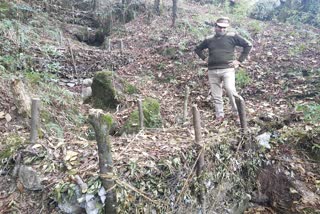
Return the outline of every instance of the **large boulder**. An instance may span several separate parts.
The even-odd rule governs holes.
[[[144,126],[147,128],[158,128],[162,126],[162,121],[160,111],[160,106],[159,102],[155,99],[151,98],[146,98],[142,103],[143,108],[144,122]],[[124,133],[129,134],[138,132],[140,130],[139,123],[139,114],[138,109],[137,109],[133,111],[123,127],[122,128],[120,132],[122,134]]]
[[[130,84],[126,81],[122,79],[113,72],[111,71],[101,71],[96,73],[95,77],[93,79],[92,86],[92,95],[91,100],[95,108],[98,108],[106,110],[115,110],[119,104],[125,104],[125,95],[133,94],[139,92],[134,86]]]
[[[93,80],[92,87],[92,99],[94,107],[98,108],[107,109],[116,109],[117,106],[120,102],[119,98],[120,98],[117,94],[114,82],[115,80],[115,76],[112,71],[103,71],[96,73],[96,74]]]

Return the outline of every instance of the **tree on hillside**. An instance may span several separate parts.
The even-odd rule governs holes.
[[[156,15],[160,15],[160,0],[154,0],[154,8],[153,9]]]
[[[174,28],[177,16],[177,9],[178,5],[177,7],[178,1],[179,0],[172,0],[173,5],[172,6],[172,25]]]

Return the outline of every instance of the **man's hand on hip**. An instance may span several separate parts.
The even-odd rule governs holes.
[[[232,61],[229,65],[230,66],[235,67],[233,68],[238,68],[240,66],[241,62],[237,60]]]

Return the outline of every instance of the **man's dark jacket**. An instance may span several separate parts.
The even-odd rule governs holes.
[[[198,56],[203,60],[206,58],[202,51],[205,49],[209,49],[208,68],[211,69],[221,69],[234,67],[230,64],[235,58],[235,47],[238,46],[243,47],[243,50],[238,60],[238,61],[243,62],[247,58],[252,46],[250,42],[233,32],[228,32],[222,36],[212,36],[204,40],[201,44],[196,47],[195,51]]]

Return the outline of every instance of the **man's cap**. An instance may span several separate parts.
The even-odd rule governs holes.
[[[218,25],[220,27],[228,27],[230,24],[230,19],[227,17],[220,17],[222,18],[218,18],[216,21],[216,25]]]

